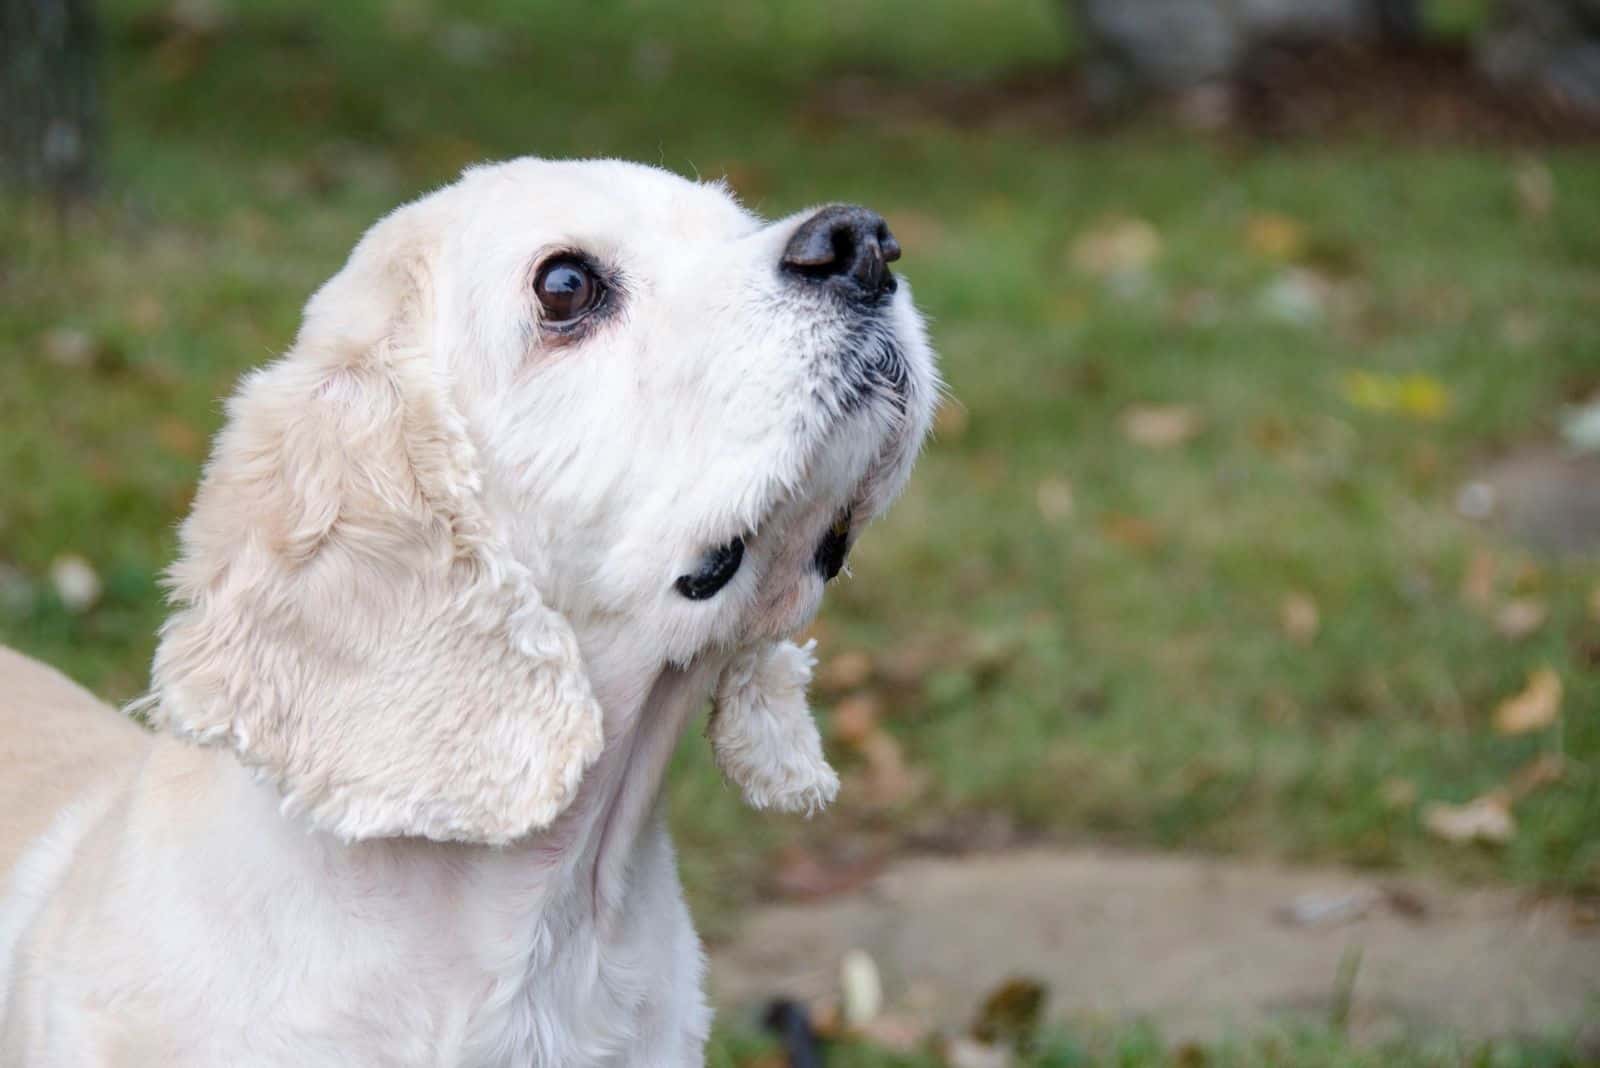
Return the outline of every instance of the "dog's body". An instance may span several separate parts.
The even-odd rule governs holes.
[[[347,844],[282,818],[273,786],[259,782],[230,755],[144,732],[49,669],[4,651],[0,727],[8,738],[38,738],[41,717],[49,717],[48,749],[26,754],[49,761],[47,777],[7,776],[0,793],[7,814],[26,814],[30,825],[5,828],[8,861],[25,845],[0,917],[0,960],[25,954],[26,966],[0,967],[0,1064],[43,1066],[695,1064],[711,1018],[701,993],[702,955],[679,889],[670,841],[652,805],[654,788],[691,704],[677,693],[639,742],[653,766],[624,783],[620,753],[608,754],[587,773],[612,788],[586,791],[547,833],[503,848],[395,837]],[[636,808],[623,818],[643,821],[619,857],[603,855],[603,822],[622,805]]]
[[[811,657],[786,639],[813,615],[858,523],[877,515],[903,483],[930,418],[936,379],[915,313],[884,267],[899,252],[879,219],[855,208],[763,225],[717,190],[625,164],[554,164],[528,160],[481,170],[380,222],[312,303],[293,351],[243,384],[219,438],[171,575],[174,605],[140,711],[158,731],[146,732],[49,669],[0,649],[0,1064],[47,1068],[141,1065],[678,1065],[699,1063],[710,1017],[700,989],[703,965],[659,809],[660,785],[678,736],[710,695],[717,762],[754,805],[811,811],[837,788],[803,701]]]

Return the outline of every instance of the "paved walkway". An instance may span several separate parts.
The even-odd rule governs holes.
[[[717,1005],[730,1008],[775,996],[822,997],[836,989],[839,959],[851,947],[869,952],[882,972],[888,1007],[955,1031],[967,1023],[984,995],[1010,976],[1027,975],[1048,983],[1052,1017],[1149,1017],[1173,1040],[1248,1034],[1277,1019],[1329,1020],[1342,960],[1356,966],[1349,1019],[1356,1035],[1371,1038],[1442,1031],[1469,1037],[1560,1033],[1600,1019],[1600,919],[1569,901],[1539,901],[1512,889],[1471,890],[1329,869],[1300,869],[1250,862],[1084,850],[901,860],[863,889],[815,903],[765,906],[749,914],[736,941],[713,952],[712,987]]]

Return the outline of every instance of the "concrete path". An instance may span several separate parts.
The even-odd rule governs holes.
[[[1151,1018],[1171,1040],[1252,1034],[1277,1019],[1329,1020],[1342,960],[1355,967],[1350,1023],[1358,1038],[1446,1032],[1467,1037],[1568,1033],[1600,1019],[1600,918],[1584,906],[1503,889],[1468,890],[1337,870],[1301,869],[1250,862],[1084,850],[901,860],[860,890],[815,903],[765,906],[748,915],[736,940],[713,951],[712,986],[716,1004],[726,1009],[780,995],[822,999],[836,991],[839,959],[851,947],[866,950],[882,972],[888,1007],[949,1031],[964,1028],[984,996],[1009,976],[1030,976],[1048,983],[1053,1018]]]

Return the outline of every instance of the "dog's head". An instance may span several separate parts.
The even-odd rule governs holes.
[[[625,163],[520,161],[471,170],[456,184],[391,213],[363,238],[345,267],[310,302],[294,349],[241,384],[207,470],[172,573],[176,611],[162,634],[148,710],[154,721],[204,742],[225,743],[279,784],[290,807],[344,837],[410,834],[501,843],[551,823],[605,743],[602,704],[634,702],[662,667],[720,658],[719,701],[791,710],[807,661],[784,641],[813,615],[861,526],[880,512],[904,483],[929,422],[937,387],[931,354],[908,294],[887,267],[900,251],[880,218],[860,208],[831,207],[768,224],[739,207],[724,189]],[[726,740],[736,748],[763,743],[741,727]]]

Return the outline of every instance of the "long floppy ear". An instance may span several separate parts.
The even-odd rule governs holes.
[[[707,731],[717,764],[727,778],[740,787],[748,804],[757,809],[770,808],[812,814],[835,799],[840,781],[823,754],[820,736],[806,701],[806,689],[815,662],[812,642],[802,648],[788,641],[758,645],[738,653],[719,677]]]
[[[422,339],[431,313],[430,267],[445,209],[437,195],[397,211],[368,232],[344,269],[311,300],[297,344],[285,357],[247,378],[232,400],[169,576],[175,610],[163,630],[145,710],[154,724],[204,744],[225,744],[282,791],[285,810],[346,839],[402,835],[501,844],[550,824],[575,795],[582,774],[603,748],[602,721],[570,625],[541,601],[525,568],[510,556],[481,505],[477,457]]]

